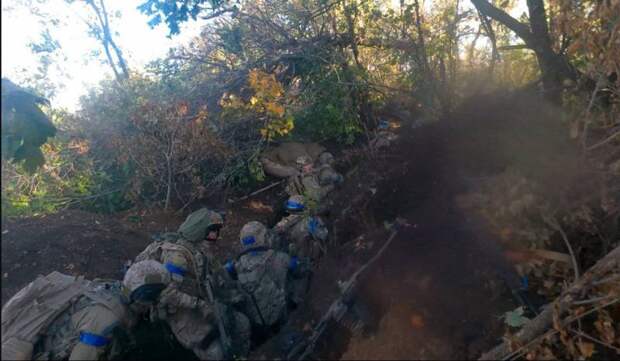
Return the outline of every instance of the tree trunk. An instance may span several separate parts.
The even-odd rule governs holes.
[[[547,98],[558,104],[561,100],[562,80],[567,79],[576,80],[577,74],[564,55],[556,53],[553,49],[551,40],[549,36],[545,10],[543,0],[527,0],[530,22],[528,25],[520,22],[502,10],[485,0],[471,0],[480,13],[493,19],[499,22],[516,33],[535,54],[541,71],[544,90]]]

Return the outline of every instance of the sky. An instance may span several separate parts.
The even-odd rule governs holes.
[[[2,0],[1,47],[2,77],[8,77],[19,84],[23,78],[24,70],[28,73],[36,72],[37,62],[27,45],[30,42],[39,40],[44,29],[49,26],[52,37],[60,43],[63,53],[67,58],[62,60],[58,65],[61,70],[52,67],[49,75],[52,81],[61,81],[67,86],[51,99],[54,107],[64,107],[72,111],[77,109],[80,96],[86,94],[89,89],[105,78],[113,75],[108,63],[90,59],[89,54],[94,50],[103,51],[99,42],[87,34],[87,28],[83,21],[89,14],[81,3],[68,4],[63,0],[30,0],[34,3],[44,3],[37,6],[50,14],[62,18],[68,15],[65,25],[55,26],[48,21],[42,21],[39,17],[33,16],[22,0]],[[138,0],[109,0],[105,2],[109,15],[120,11],[121,19],[110,19],[112,30],[119,33],[115,40],[121,48],[130,68],[140,70],[149,62],[166,55],[170,47],[188,43],[192,37],[200,34],[201,21],[190,21],[182,25],[181,34],[168,39],[168,31],[164,24],[152,29],[147,25],[148,17],[140,13],[136,8],[142,1]],[[98,59],[105,60],[102,54]]]
[[[73,4],[67,4],[65,0],[2,0],[1,45],[2,77],[8,77],[18,84],[23,80],[24,74],[36,73],[37,61],[28,47],[28,43],[39,40],[43,30],[49,27],[52,37],[59,41],[66,59],[62,59],[49,73],[50,80],[66,85],[51,100],[54,107],[63,107],[71,111],[78,109],[79,98],[105,78],[113,75],[102,54],[96,61],[89,54],[95,50],[102,51],[101,44],[88,35],[84,21],[89,13],[78,0]],[[109,15],[120,11],[121,19],[111,18],[112,30],[120,34],[114,38],[123,52],[131,69],[140,70],[149,62],[166,55],[170,47],[188,43],[192,37],[199,35],[201,26],[205,21],[189,21],[183,24],[179,35],[168,38],[168,29],[163,24],[151,29],[147,24],[148,18],[135,8],[144,0],[105,0]],[[65,23],[57,26],[49,22],[50,17],[42,21],[40,17],[33,16],[26,4],[31,2],[54,17],[66,19]],[[511,13],[518,16],[525,8],[525,0],[519,0]],[[398,6],[399,0],[392,0],[392,6]],[[429,6],[433,0],[425,0],[425,6]],[[467,1],[464,6],[472,6]]]

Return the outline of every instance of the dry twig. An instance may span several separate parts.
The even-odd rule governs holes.
[[[580,275],[577,260],[575,254],[566,234],[564,230],[559,223],[555,217],[549,217],[543,214],[543,218],[546,223],[559,232],[562,237],[571,257],[573,266],[574,274],[574,278],[575,276],[574,282],[579,281]]]

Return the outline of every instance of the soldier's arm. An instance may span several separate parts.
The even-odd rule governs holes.
[[[112,342],[113,332],[115,328],[120,327],[120,321],[116,315],[109,309],[101,305],[95,305],[86,308],[72,316],[72,321],[79,334],[78,342],[74,347],[70,355],[69,360],[98,360],[102,359],[110,348]]]
[[[285,217],[276,224],[273,228],[275,232],[280,234],[284,233],[290,229],[290,228],[296,224],[303,218],[303,214],[293,214]]]
[[[194,309],[206,310],[210,308],[209,303],[197,297],[182,292],[173,286],[169,286],[160,294],[159,302],[161,305],[170,306],[177,308]]]
[[[294,167],[288,166],[283,165],[275,162],[265,157],[262,157],[261,160],[265,173],[273,176],[281,178],[285,178],[293,176],[297,174],[298,172]]]
[[[283,271],[283,273],[294,278],[302,277],[304,274],[305,265],[304,260],[296,256],[291,256],[283,252],[278,252],[274,258],[274,269]]]

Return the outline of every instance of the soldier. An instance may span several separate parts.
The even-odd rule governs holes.
[[[148,246],[143,252],[136,257],[136,261],[152,259],[162,262],[171,275],[172,281],[157,306],[153,309],[152,320],[161,319],[167,322],[176,338],[182,346],[192,350],[201,359],[222,359],[225,353],[220,342],[212,342],[216,330],[214,310],[207,296],[204,282],[214,269],[211,245],[216,242],[224,220],[219,213],[203,208],[187,216],[186,220],[179,228],[178,233],[168,233],[163,235],[163,241],[157,241]],[[236,329],[238,333],[235,338],[237,352],[242,356],[249,350],[249,321],[241,313],[233,313],[229,315],[218,315],[231,319],[231,327]],[[175,289],[174,297],[164,297],[168,291]]]
[[[244,312],[249,318],[254,328],[263,331],[268,331],[273,327],[281,324],[286,320],[288,312],[288,303],[296,301],[290,297],[292,292],[291,283],[304,276],[302,266],[297,257],[291,257],[285,253],[271,249],[267,244],[268,230],[261,222],[253,221],[243,226],[240,233],[240,240],[243,250],[235,260],[226,262],[225,268],[231,277],[236,280],[246,299],[243,305]]]
[[[289,195],[303,195],[306,201],[306,208],[310,208],[316,213],[322,213],[329,207],[326,205],[322,205],[321,201],[344,179],[330,166],[329,161],[334,158],[327,155],[319,158],[319,166],[315,168],[308,157],[299,157],[296,162],[300,173],[296,176],[290,177],[287,185],[286,190]]]
[[[17,360],[40,359],[98,360],[111,358],[120,352],[122,335],[128,332],[137,322],[139,316],[147,311],[149,306],[155,303],[170,280],[169,274],[162,265],[154,261],[135,263],[128,271],[123,282],[98,280],[88,281],[83,278],[62,274],[56,271],[44,276],[40,276],[12,297],[2,309],[2,359]]]
[[[313,161],[324,151],[324,147],[316,143],[285,142],[278,146],[267,150],[261,155],[260,160],[265,173],[276,177],[283,178],[294,176],[298,173],[295,162],[298,157],[306,157]]]
[[[299,195],[294,195],[289,198],[285,205],[285,209],[289,215],[285,217],[274,226],[274,232],[283,239],[289,253],[302,259],[308,259],[311,263],[319,258],[324,248],[324,244],[327,240],[328,232],[327,228],[320,217],[309,215],[305,208],[304,197]]]
[[[378,150],[389,147],[394,141],[398,139],[398,137],[391,129],[390,123],[384,120],[382,120],[377,127],[375,132],[375,136],[370,142],[370,146],[374,149]]]

